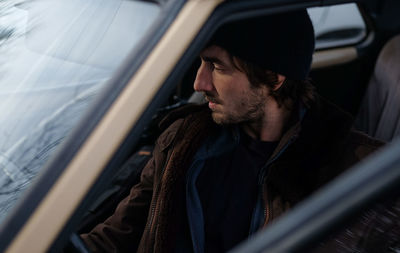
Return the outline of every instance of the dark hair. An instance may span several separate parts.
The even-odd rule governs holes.
[[[279,89],[273,90],[279,82],[278,78],[278,74],[274,72],[260,67],[252,63],[238,58],[230,55],[231,60],[234,66],[240,71],[246,74],[251,84],[255,87],[259,87],[262,85],[266,85],[270,87],[271,95],[277,102],[279,106],[284,106],[288,109],[292,109],[292,105],[294,105],[299,100],[307,107],[309,107],[311,102],[314,100],[314,87],[310,79],[300,80],[294,80],[287,78]]]

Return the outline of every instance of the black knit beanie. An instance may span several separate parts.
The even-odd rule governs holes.
[[[261,67],[283,75],[290,79],[297,80],[303,80],[307,78],[310,69],[314,47],[314,32],[312,24],[308,14],[306,10],[301,10],[272,15],[229,23],[219,28],[209,44],[213,44],[222,47],[232,55]]]

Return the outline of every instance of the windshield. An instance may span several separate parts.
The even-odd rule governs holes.
[[[159,12],[159,7],[154,3],[118,0],[35,0],[31,1],[3,0],[0,4],[0,222],[10,209],[23,191],[75,125],[99,91],[128,54],[135,46],[147,31]]]

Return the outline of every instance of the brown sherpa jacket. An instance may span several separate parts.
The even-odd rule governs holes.
[[[159,253],[166,252],[174,252],[176,237],[176,228],[187,217],[185,206],[185,176],[194,155],[207,137],[220,130],[221,126],[216,125],[212,120],[210,110],[204,106],[187,106],[172,112],[160,125],[169,126],[160,136],[156,143],[153,156],[142,172],[140,183],[132,188],[129,196],[120,202],[114,214],[103,223],[96,226],[90,233],[82,235],[83,240],[93,252],[153,252]],[[301,121],[293,122],[281,139],[271,159],[275,160],[269,165],[267,172],[263,178],[263,203],[265,203],[265,215],[264,226],[308,196],[317,189],[379,147],[382,143],[352,129],[352,118],[347,114],[323,99],[317,98],[313,105],[308,109]]]

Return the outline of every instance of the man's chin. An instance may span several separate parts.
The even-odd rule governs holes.
[[[223,113],[213,111],[212,114],[212,118],[215,123],[219,125],[226,125],[234,123],[230,121],[228,117],[225,116],[227,115],[221,114]]]

